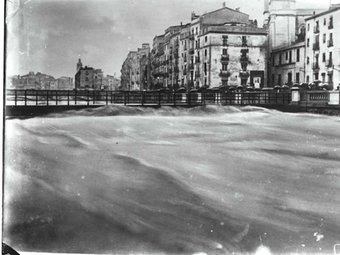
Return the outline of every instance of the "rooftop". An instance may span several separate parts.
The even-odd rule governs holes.
[[[335,5],[331,6],[331,8],[325,11],[314,15],[305,19],[306,21],[322,16],[336,11],[340,10],[340,3],[339,5]]]
[[[227,25],[213,26],[209,26],[205,29],[203,30],[203,34],[212,33],[227,33],[246,34],[252,34],[267,35],[267,31],[265,28],[261,28],[248,25],[244,24],[240,24],[238,25]]]

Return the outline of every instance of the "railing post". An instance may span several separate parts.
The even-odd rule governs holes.
[[[58,91],[56,90],[55,92],[56,96],[55,94],[56,98],[56,105],[58,105]]]
[[[93,97],[93,105],[95,105],[95,100],[96,102],[95,97],[95,93],[96,91],[94,89],[92,93]]]
[[[38,104],[38,91],[36,89],[35,93],[36,101],[36,107]]]
[[[108,91],[105,91],[106,95],[106,105],[108,105]]]
[[[187,94],[187,103],[190,107],[191,105],[190,94],[190,90]]]
[[[25,90],[24,94],[25,106],[27,105],[27,90]]]
[[[87,104],[89,107],[89,100],[90,102],[89,95],[89,91],[87,89]]]
[[[15,90],[15,107],[17,104],[17,90]]]
[[[141,98],[141,104],[143,107],[144,103],[144,91],[142,91]]]
[[[176,92],[173,92],[173,105],[176,106]]]
[[[77,104],[77,90],[74,90],[74,100],[76,106]]]
[[[158,91],[158,105],[161,106],[161,91]]]
[[[67,94],[67,104],[69,107],[69,98],[70,94],[69,96],[70,92],[68,89]]]
[[[112,105],[113,101],[112,99],[113,93],[111,89],[110,96],[110,102]]]
[[[49,104],[49,92],[50,91],[46,90],[46,101],[47,107]]]
[[[123,92],[124,98],[124,105],[128,104],[127,103],[127,98],[126,100],[127,94],[127,92],[125,91]]]

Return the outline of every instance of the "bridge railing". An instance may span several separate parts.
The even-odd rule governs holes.
[[[38,106],[61,105],[104,105],[113,104],[136,105],[178,105],[176,106],[187,105],[192,106],[210,104],[233,105],[282,105],[289,104],[291,100],[291,92],[255,91],[239,92],[231,91],[227,92],[213,91],[208,90],[204,91],[181,92],[161,91],[106,91],[84,90],[6,90],[6,105],[23,105],[28,106],[33,105]]]

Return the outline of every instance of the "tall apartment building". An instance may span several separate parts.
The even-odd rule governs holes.
[[[243,13],[238,10],[234,10],[224,6],[223,8],[201,15],[191,14],[191,23],[172,26],[165,30],[164,35],[155,37],[151,56],[153,81],[158,87],[162,86],[172,89],[183,87],[187,89],[203,87],[203,86],[210,87],[246,85],[253,85],[255,80],[257,85],[264,86],[266,77],[266,67],[264,59],[266,58],[266,31],[261,28],[257,28],[257,24],[249,19],[249,15]],[[228,51],[229,57],[228,65],[223,54]],[[228,36],[230,41],[228,45],[222,44]],[[228,72],[231,76],[225,77]],[[220,71],[225,68],[224,72]]]
[[[267,69],[266,71],[267,48],[267,35],[266,30],[262,28],[257,28],[254,24],[234,23],[216,26],[208,26],[204,27],[201,34],[198,38],[200,46],[195,61],[195,68],[197,73],[195,73],[197,87],[206,86],[210,88],[224,86],[236,86],[241,85],[245,87],[250,86],[257,88],[264,87],[266,83]]]
[[[320,81],[321,82],[328,85],[331,89],[335,89],[340,83],[340,28],[335,24],[340,24],[340,5],[334,5],[328,10],[312,16],[306,19],[306,24],[307,28],[306,35],[306,82]]]
[[[158,89],[162,87],[165,87],[165,79],[167,78],[167,74],[165,66],[164,42],[164,35],[159,35],[161,36],[155,36],[153,40],[153,45],[152,50],[150,56],[151,62],[150,69],[151,67],[151,72],[150,87],[147,89]]]
[[[127,90],[145,90],[150,82],[151,78],[150,77],[150,46],[148,43],[144,43],[141,48],[136,51],[130,51],[122,66],[121,73],[121,81],[122,89]]]

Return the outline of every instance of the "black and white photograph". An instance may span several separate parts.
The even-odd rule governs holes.
[[[179,254],[183,255],[238,254],[270,255],[275,254],[340,254],[340,0],[4,0],[3,144],[2,199],[2,254],[39,255],[52,254]]]

